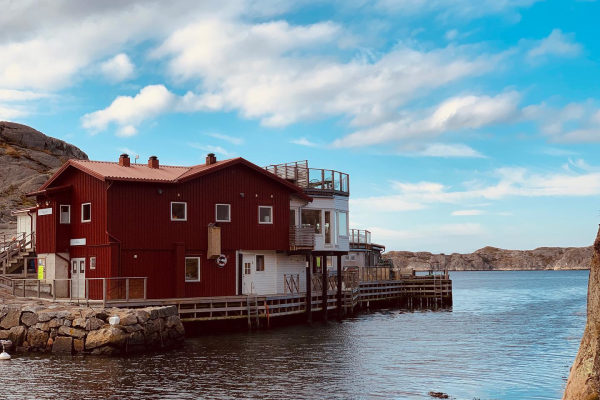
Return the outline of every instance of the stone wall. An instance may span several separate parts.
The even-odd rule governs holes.
[[[153,307],[138,309],[94,309],[83,307],[50,306],[37,304],[13,304],[0,306],[0,339],[9,339],[17,351],[47,352],[68,354],[79,353],[97,355],[107,355],[156,350],[163,348],[177,347],[183,344],[185,331],[175,306],[163,307]],[[107,320],[112,316],[119,316],[120,324],[110,325]]]

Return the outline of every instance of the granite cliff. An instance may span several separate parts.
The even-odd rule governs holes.
[[[532,250],[506,250],[493,247],[485,247],[469,254],[434,254],[427,252],[390,251],[383,256],[392,259],[396,268],[412,268],[416,270],[445,269],[460,271],[465,270],[548,270],[589,269],[592,256],[592,246],[588,247],[571,247],[567,248],[551,247],[543,247]]]
[[[598,400],[600,397],[600,230],[594,244],[588,288],[587,311],[587,322],[586,326],[578,354],[570,373],[563,400]]]
[[[88,159],[87,155],[78,148],[61,140],[47,136],[40,132],[28,126],[15,123],[0,121],[0,236],[6,234],[13,234],[16,230],[16,219],[11,215],[10,211],[32,205],[34,201],[25,197],[25,193],[35,190],[41,186],[51,175],[55,171],[69,159]]]

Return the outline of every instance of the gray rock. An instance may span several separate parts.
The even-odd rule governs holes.
[[[47,322],[40,323],[39,322],[33,326],[33,328],[42,330],[48,332],[50,329],[50,324],[51,323]]]
[[[75,328],[79,328],[86,329],[87,321],[87,319],[85,318],[77,318],[73,320],[72,325]]]
[[[40,322],[44,322],[49,321],[55,318],[59,319],[63,319],[69,316],[70,316],[70,312],[66,310],[47,309],[38,312],[38,321]]]
[[[121,345],[125,343],[127,337],[125,333],[121,330],[115,327],[111,327],[99,329],[100,330],[90,331],[87,336],[85,345],[86,349],[95,349],[95,348],[107,345]]]
[[[20,320],[21,312],[20,307],[9,306],[8,312],[2,319],[0,323],[0,327],[4,329],[9,329],[17,326],[20,324]]]
[[[179,334],[184,335],[185,333],[185,329],[182,323],[179,323],[179,324],[175,326],[175,329]]]
[[[179,316],[175,315],[171,316],[170,316],[165,319],[165,325],[167,328],[171,328],[181,323]]]
[[[104,321],[98,318],[92,317],[91,317],[86,320],[86,324],[85,328],[87,331],[96,330],[101,328],[105,325]]]
[[[72,354],[73,348],[73,337],[66,337],[60,336],[55,338],[52,347],[52,353]]]
[[[135,310],[135,313],[139,324],[145,324],[150,318],[150,313],[146,310],[140,309],[142,310]]]
[[[23,312],[21,316],[21,322],[29,327],[38,323],[38,319],[37,314],[30,312]]]
[[[116,314],[120,319],[120,320],[119,324],[123,326],[133,325],[138,323],[138,321],[137,317],[133,314],[131,312],[127,311],[128,312],[121,312]]]
[[[23,326],[17,326],[10,329],[8,337],[8,340],[12,341],[15,346],[19,346],[24,343],[25,339],[26,341],[27,329]]]
[[[63,326],[58,329],[58,334],[62,336],[70,336],[76,338],[81,339],[85,337],[87,332],[85,331],[86,330],[69,327]]]
[[[41,350],[45,350],[49,337],[48,333],[41,330],[30,328],[27,334],[27,341],[30,347],[35,348]]]
[[[51,319],[48,323],[50,328],[57,328],[64,325],[64,321],[66,320],[59,318],[55,318],[57,319]],[[38,319],[39,321],[39,317],[38,315]]]
[[[143,328],[141,325],[137,324],[133,325],[125,326],[122,328],[128,333],[135,332],[143,330]]]
[[[145,343],[145,339],[143,334],[140,332],[134,332],[129,335],[129,336],[127,340],[127,344],[130,345],[140,345]]]

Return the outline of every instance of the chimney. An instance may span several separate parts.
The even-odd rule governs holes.
[[[214,153],[208,153],[206,159],[206,165],[210,165],[216,163],[217,161],[216,157]]]
[[[122,166],[126,167],[130,167],[130,159],[128,155],[124,153],[120,155],[119,160],[119,165]]]
[[[158,156],[150,156],[148,162],[148,167],[154,169],[159,169],[159,161],[157,157]]]

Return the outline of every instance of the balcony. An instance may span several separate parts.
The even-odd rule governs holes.
[[[289,163],[273,165],[264,168],[265,169],[284,179],[300,187],[308,194],[321,194],[349,196],[349,175],[335,170],[309,168],[307,160]]]
[[[371,232],[367,230],[351,229],[349,234],[350,248],[353,249],[369,249],[372,247],[371,236]]]
[[[289,238],[290,250],[310,250],[314,249],[315,245],[315,228],[311,226],[289,226],[290,231]]]

